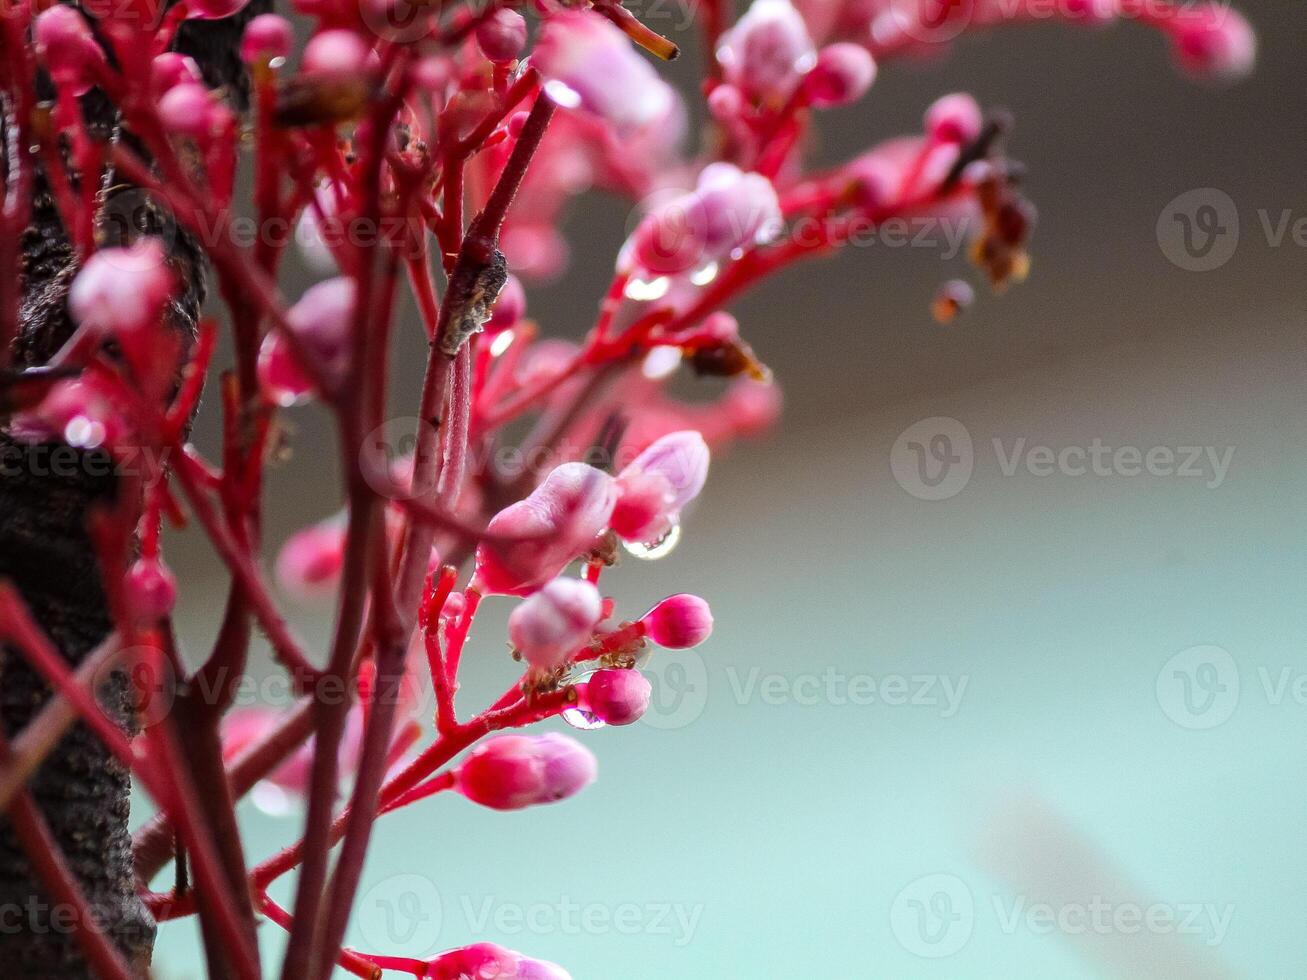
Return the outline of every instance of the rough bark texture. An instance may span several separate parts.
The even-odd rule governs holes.
[[[61,465],[52,467],[54,447],[20,445],[0,431],[0,579],[12,581],[69,662],[76,665],[112,628],[85,524],[88,513],[116,493],[116,479],[104,455],[59,448]],[[65,737],[31,781],[34,797],[96,914],[136,972],[144,976],[150,961],[156,925],[137,897],[128,830],[130,775],[84,726],[78,725]],[[0,818],[0,973],[7,977],[70,980],[91,976],[63,910],[52,910],[7,820]],[[66,308],[66,291],[74,273],[66,234],[39,180],[31,225],[24,239],[22,329],[15,345],[15,367],[42,365],[72,332]],[[202,261],[193,243],[136,189],[120,188],[107,201],[101,227],[109,245],[150,233],[163,236],[184,285],[172,311],[176,329],[192,334],[205,290]],[[236,48],[245,22],[266,5],[257,3],[228,21],[186,24],[179,36],[179,49],[196,58],[211,85],[227,85],[242,101],[245,81]],[[15,735],[51,696],[48,688],[17,653],[0,650],[0,724],[7,735]],[[107,679],[103,701],[126,729],[132,725],[127,683],[120,673]],[[87,120],[106,139],[116,124],[114,108],[93,94],[83,102]]]

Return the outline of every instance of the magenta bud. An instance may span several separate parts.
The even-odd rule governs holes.
[[[727,80],[752,98],[763,101],[780,101],[791,93],[803,75],[812,68],[815,61],[815,49],[803,18],[788,0],[754,0],[744,15],[721,37],[716,56]]]
[[[242,59],[246,62],[252,64],[285,57],[289,54],[293,43],[293,29],[289,21],[277,14],[260,14],[251,20],[246,27],[241,41],[240,52]]]
[[[337,583],[343,565],[345,530],[340,520],[332,519],[299,530],[288,539],[278,554],[275,570],[277,582],[286,592],[300,599],[313,598],[331,591]]]
[[[352,279],[337,276],[310,287],[287,313],[288,324],[315,359],[328,383],[334,385],[342,381],[348,368],[350,345],[350,331],[357,289]],[[298,403],[314,391],[309,374],[300,363],[286,338],[274,331],[265,338],[260,352],[258,368],[261,383],[271,399],[284,406]]]
[[[597,777],[597,761],[591,751],[569,736],[557,733],[549,733],[537,736],[538,750],[544,765],[544,795],[539,803],[560,801],[574,795],[594,782]]]
[[[129,608],[136,617],[143,621],[152,622],[170,614],[174,608],[177,596],[177,588],[174,576],[164,563],[157,559],[142,558],[133,563],[128,571],[124,582],[125,598]]]
[[[219,118],[218,108],[209,91],[202,85],[192,81],[185,81],[167,90],[159,101],[158,112],[164,127],[171,132],[202,141],[210,137]]]
[[[670,649],[682,649],[694,647],[704,642],[711,634],[713,627],[713,617],[708,603],[701,598],[690,594],[679,594],[670,597],[659,603],[642,618],[650,640],[660,646]]]
[[[622,31],[598,14],[588,10],[558,12],[547,19],[532,51],[531,62],[546,80],[545,91],[559,104],[570,109],[582,109],[621,129],[644,126],[664,118],[675,104],[672,91],[631,43]]]
[[[665,435],[648,447],[617,476],[618,499],[611,522],[612,529],[625,540],[644,543],[656,540],[678,522],[682,509],[700,493],[706,481],[710,462],[710,451],[701,434],[691,429]]]
[[[594,780],[597,773],[597,764],[592,753],[570,737],[552,733],[538,736],[504,735],[490,739],[473,750],[456,771],[457,788],[468,800],[496,810],[514,810],[561,800],[578,792]]]
[[[527,43],[527,25],[525,19],[517,12],[501,8],[480,23],[475,31],[478,45],[487,58],[493,62],[509,62],[516,59]]]
[[[432,980],[468,980],[473,977],[479,980],[571,980],[570,974],[561,967],[549,962],[533,959],[493,943],[484,942],[447,951],[427,961],[424,976]]]
[[[188,19],[198,19],[209,20],[230,17],[244,8],[251,0],[187,0],[186,7],[186,15]]]
[[[58,87],[70,89],[74,95],[82,95],[96,83],[97,69],[105,63],[104,53],[94,38],[86,20],[71,5],[55,4],[40,13],[34,20],[33,37],[38,55]]]
[[[526,598],[510,615],[508,626],[509,637],[514,646],[533,667],[548,670],[560,666],[570,653],[588,641],[603,614],[603,602],[597,588],[588,581],[560,577],[549,582],[537,592]]]
[[[586,709],[600,720],[610,725],[619,726],[632,724],[642,716],[649,707],[652,694],[652,684],[636,669],[601,669],[591,676],[584,686],[584,700]]]
[[[980,107],[973,97],[965,93],[953,93],[939,98],[927,109],[924,119],[925,129],[929,137],[938,142],[963,144],[971,142],[978,137],[983,125],[983,117]]]
[[[371,48],[357,32],[338,28],[323,31],[313,36],[305,46],[301,64],[302,71],[307,75],[323,80],[344,81],[359,79],[370,72],[374,58]]]
[[[1216,3],[1201,7],[1180,6],[1175,17],[1164,25],[1170,36],[1174,58],[1181,69],[1197,77],[1231,82],[1247,75],[1253,70],[1256,59],[1256,36],[1246,19],[1237,11],[1225,4]]]
[[[175,52],[167,52],[154,58],[151,67],[151,85],[155,92],[160,93],[166,92],[175,86],[185,83],[202,83],[202,75],[198,66],[193,59]]]
[[[805,90],[812,105],[824,108],[842,106],[860,99],[870,88],[876,76],[876,65],[870,53],[859,45],[847,42],[828,45],[819,52],[816,65],[805,79]]]
[[[482,543],[477,550],[477,578],[483,591],[493,594],[527,594],[557,576],[567,564],[591,548],[598,534],[608,525],[616,497],[612,477],[584,463],[574,462],[557,466],[529,496],[503,510],[490,521],[486,530],[497,538],[521,539],[514,541],[489,540]]]

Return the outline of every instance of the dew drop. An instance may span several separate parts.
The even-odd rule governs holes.
[[[561,716],[564,722],[575,729],[583,731],[591,731],[606,728],[606,723],[590,712],[577,707],[568,707],[561,712]]]
[[[646,302],[658,300],[667,294],[670,288],[671,280],[665,276],[661,276],[649,281],[637,278],[630,279],[625,288],[624,293],[627,298],[640,302]]]
[[[646,543],[630,542],[623,542],[624,549],[632,556],[638,559],[650,561],[661,559],[672,552],[678,544],[681,537],[681,526],[677,524],[656,541]]]
[[[705,265],[695,270],[690,276],[690,281],[697,286],[703,286],[712,282],[717,276],[719,269],[717,262],[710,262]]]

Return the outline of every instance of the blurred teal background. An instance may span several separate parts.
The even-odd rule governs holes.
[[[1304,615],[1304,249],[1268,238],[1261,221],[1307,217],[1302,161],[1301,6],[1268,2],[1248,5],[1264,42],[1261,74],[1240,88],[1212,93],[1170,76],[1157,40],[1125,25],[1098,36],[1057,29],[1012,32],[965,45],[948,64],[884,74],[867,106],[835,118],[820,152],[836,160],[874,139],[910,129],[935,95],[963,86],[1017,113],[1012,153],[1031,165],[1028,193],[1042,209],[1032,281],[940,328],[925,312],[936,283],[967,271],[929,251],[872,249],[788,276],[738,305],[741,323],[786,390],[788,415],[773,438],[721,454],[679,548],[656,564],[628,560],[604,580],[628,616],[673,591],[697,591],[712,600],[718,630],[698,652],[654,655],[657,708],[633,729],[579,733],[600,757],[601,780],[571,803],[502,815],[448,796],[385,818],[378,830],[350,942],[412,956],[483,939],[566,964],[577,980],[787,980],[820,977],[890,980],[1286,979],[1307,975],[1303,918],[1307,624]],[[569,281],[540,291],[532,309],[543,323],[575,336],[591,316],[623,227],[624,208],[596,199],[571,222],[584,247]],[[1159,244],[1156,224],[1178,194],[1211,186],[1231,197],[1242,235],[1222,267],[1198,274],[1178,267]],[[295,457],[276,473],[270,521],[282,533],[335,507],[324,422],[309,412],[296,418]],[[201,545],[177,541],[174,560],[194,580],[181,631],[197,651],[216,628],[221,576]],[[497,629],[509,607],[493,602],[466,660],[465,705],[483,704],[515,676]],[[155,959],[163,979],[201,976],[193,924],[164,927]],[[250,858],[261,859],[298,835],[299,817],[271,817],[245,805]],[[1101,473],[1079,472],[1077,448],[1154,450],[1151,475],[1127,451]],[[296,626],[319,647],[329,634],[330,609],[300,609]],[[1197,475],[1165,474],[1168,448],[1181,462],[1197,448]],[[271,963],[283,937],[268,923],[260,933]],[[408,395],[418,382],[409,362],[400,377]]]

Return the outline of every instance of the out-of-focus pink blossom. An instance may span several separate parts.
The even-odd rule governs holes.
[[[571,980],[570,974],[560,966],[546,961],[533,959],[493,943],[479,943],[473,945],[447,951],[427,961],[425,976],[433,980]]]
[[[487,58],[494,62],[508,62],[517,58],[527,42],[527,25],[525,19],[518,12],[500,8],[477,26],[476,37],[478,45]]]
[[[646,270],[662,275],[676,275],[713,261],[724,259],[737,250],[774,237],[782,222],[779,201],[771,182],[761,174],[744,172],[732,164],[720,162],[711,164],[701,172],[695,190],[657,208],[644,218],[635,230],[624,254]]]
[[[287,314],[288,324],[316,359],[329,384],[338,384],[343,380],[349,365],[349,332],[354,309],[356,290],[353,278],[337,277],[317,284],[309,288]],[[274,331],[266,337],[260,352],[258,366],[261,383],[272,399],[282,405],[296,404],[313,392],[312,382],[286,339]]]
[[[822,48],[818,55],[816,65],[806,77],[804,83],[807,96],[813,106],[827,108],[845,105],[860,99],[870,88],[876,76],[876,65],[870,53],[860,45],[842,41]]]
[[[175,577],[165,564],[157,558],[142,558],[131,564],[124,581],[125,597],[131,611],[143,621],[154,621],[171,613],[177,599],[177,589]]]
[[[201,84],[194,82],[183,82],[167,90],[160,100],[158,109],[160,118],[166,129],[173,133],[193,138],[201,142],[211,137],[225,115],[222,107],[213,98],[211,93]]]
[[[927,110],[924,117],[925,130],[929,137],[940,142],[964,144],[973,141],[980,133],[983,123],[983,114],[976,100],[967,93],[953,93],[939,98]]]
[[[477,550],[477,581],[484,591],[494,594],[527,594],[555,577],[568,563],[587,550],[609,521],[616,497],[612,477],[584,463],[565,463],[554,469],[528,497],[504,509],[489,522],[488,534],[517,540],[483,542]]]
[[[644,715],[651,701],[652,685],[637,669],[601,669],[591,676],[584,685],[583,703],[586,710],[608,725],[621,726],[632,724]]]
[[[95,40],[85,19],[76,9],[68,5],[56,4],[38,14],[34,21],[33,34],[38,56],[45,65],[56,85],[78,95],[85,94],[96,82],[99,71],[105,64],[104,52]]]
[[[251,0],[186,0],[186,16],[190,19],[222,19],[233,15],[243,9]]]
[[[95,377],[84,377],[58,381],[34,408],[15,416],[9,427],[10,433],[16,438],[33,443],[59,439],[76,448],[88,450],[116,446],[132,429],[101,381]]]
[[[301,66],[304,73],[311,77],[324,80],[355,80],[367,74],[373,66],[375,55],[357,31],[339,28],[323,31],[313,36],[305,46]]]
[[[175,280],[165,261],[162,247],[157,239],[146,238],[130,246],[101,249],[92,255],[75,277],[68,294],[69,311],[75,323],[88,330],[117,338],[127,344],[129,335],[151,329],[158,324],[173,289]]]
[[[510,615],[508,626],[510,640],[531,666],[544,670],[552,669],[561,665],[568,654],[589,640],[603,613],[603,602],[597,588],[588,581],[562,577],[549,582],[537,592],[526,598]]]
[[[1256,61],[1256,37],[1247,20],[1237,11],[1225,4],[1216,3],[1197,7],[1181,6],[1175,16],[1164,25],[1171,39],[1173,55],[1180,68],[1195,76],[1223,81],[1237,80],[1250,73]]]
[[[648,612],[643,619],[649,638],[658,645],[670,649],[682,649],[696,646],[704,642],[712,633],[713,619],[708,603],[700,597],[688,594],[678,594],[665,599]]]
[[[570,737],[554,733],[536,736],[520,735],[499,736],[482,743],[471,752],[456,771],[456,788],[469,800],[496,810],[512,810],[559,801],[574,795],[594,781],[597,774],[597,763],[592,753]]]
[[[198,66],[193,59],[175,52],[166,52],[154,58],[151,67],[151,86],[156,93],[164,93],[181,83],[202,83],[202,75]]]
[[[776,102],[787,98],[816,61],[816,51],[803,19],[789,0],[754,0],[747,11],[732,28],[722,36],[716,54],[727,81],[755,100]]]
[[[300,599],[314,598],[331,592],[338,581],[343,563],[345,532],[343,524],[339,519],[330,519],[297,531],[288,539],[279,552],[275,571],[277,582],[286,592]]]
[[[700,493],[706,481],[710,462],[710,451],[701,434],[694,431],[682,431],[663,436],[647,448],[629,465],[623,469],[616,479],[618,498],[611,520],[612,529],[625,540],[636,542],[650,542],[658,539],[678,522],[681,510]]]
[[[278,15],[269,13],[256,16],[247,25],[241,40],[240,51],[242,59],[248,63],[253,64],[288,56],[293,42],[293,29],[289,21]]]
[[[545,91],[559,104],[568,108],[581,108],[598,116],[620,129],[641,126],[654,121],[666,113],[673,98],[670,90],[622,31],[599,15],[589,11],[576,10],[555,14],[544,25],[532,53],[531,62],[546,80]]]

